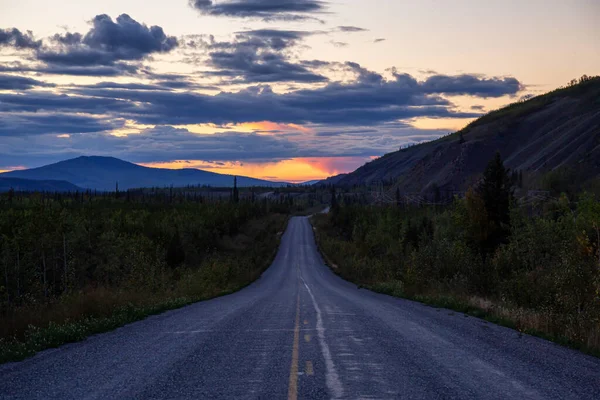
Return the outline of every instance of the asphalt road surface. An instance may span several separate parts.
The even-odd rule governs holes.
[[[167,399],[189,398],[198,399],[373,399],[600,399],[600,360],[528,335],[520,337],[517,332],[460,314],[370,292],[342,280],[326,267],[317,251],[311,226],[306,218],[294,218],[290,222],[273,265],[256,283],[237,293],[165,313],[77,343],[46,351],[28,360],[0,366],[0,397],[20,399],[94,399],[98,398]]]

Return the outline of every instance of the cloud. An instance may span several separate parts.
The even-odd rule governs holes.
[[[82,155],[109,155],[140,163],[157,162],[168,162],[174,160],[205,160],[213,162],[237,160],[242,163],[271,162],[295,158],[322,157],[370,157],[376,155],[382,155],[405,144],[436,138],[445,133],[438,131],[426,131],[410,128],[383,127],[372,132],[365,128],[366,133],[337,137],[310,137],[295,141],[287,137],[231,132],[221,132],[211,135],[194,134],[185,129],[168,126],[159,126],[154,128],[144,130],[137,134],[119,137],[100,132],[93,132],[82,134],[72,134],[67,138],[53,133],[36,135],[35,140],[19,135],[3,136],[3,145],[0,149],[0,159],[6,165],[40,165]]]
[[[11,136],[25,136],[47,134],[61,134],[84,133],[109,131],[121,127],[122,124],[106,118],[99,118],[87,116],[54,113],[52,114],[21,114],[3,115],[0,121],[0,137]]]
[[[41,47],[36,54],[36,59],[49,65],[72,66],[111,66],[120,61],[139,61],[155,53],[168,53],[179,45],[176,37],[166,35],[161,27],[141,24],[126,14],[122,14],[114,21],[107,15],[103,14],[95,16],[92,22],[92,28],[84,35],[77,33],[58,34],[53,36],[52,41],[57,45],[53,47]]]
[[[26,65],[19,62],[14,63],[7,63],[0,66],[0,72],[12,72],[23,73],[30,72],[42,74],[80,76],[102,76],[109,77],[137,74],[139,67],[136,65],[132,65],[124,63],[116,63],[111,66],[68,66],[58,65],[36,64],[30,64]]]
[[[375,40],[374,38],[374,43],[378,43],[382,42],[386,40],[385,38],[376,38]]]
[[[281,94],[274,93],[269,86],[255,86],[236,92],[222,92],[214,96],[192,93],[153,92],[133,90],[80,89],[73,91],[92,99],[105,98],[110,101],[115,98],[131,104],[131,113],[126,117],[144,124],[187,124],[210,123],[223,124],[262,121],[270,121],[279,123],[314,124],[376,125],[392,121],[417,117],[472,118],[480,115],[476,113],[453,112],[451,103],[437,95],[423,92],[422,84],[408,75],[398,75],[392,80],[386,80],[373,72],[362,72],[361,78],[353,84],[331,83],[324,87],[315,89],[307,89]]]
[[[0,93],[0,119],[10,116],[10,113],[46,111],[50,113],[60,113],[65,112],[91,114],[124,113],[135,111],[136,106],[130,102],[112,97],[88,97],[76,96],[46,92],[29,92],[21,94]],[[23,131],[24,135],[28,132]]]
[[[335,47],[341,48],[343,47],[347,47],[348,45],[348,43],[347,42],[331,41],[329,42]]]
[[[481,105],[474,105],[470,107],[471,110],[478,111],[483,111],[485,108],[485,106]]]
[[[25,34],[15,27],[10,29],[0,29],[0,47],[12,47],[16,49],[38,49],[42,44],[42,40],[35,40],[32,32],[28,30]]]
[[[461,112],[456,110],[454,105],[441,95],[458,93],[478,97],[486,97],[517,94],[521,86],[515,78],[491,78],[476,76],[450,76],[436,75],[422,82],[407,74],[402,74],[392,71],[392,78],[386,78],[355,63],[347,63],[343,66],[354,73],[356,77],[352,83],[331,82],[323,86],[292,91],[285,93],[276,93],[267,85],[251,86],[236,92],[221,92],[215,95],[202,94],[189,91],[179,92],[172,91],[160,81],[144,86],[104,82],[96,85],[63,87],[65,94],[30,92],[19,94],[0,93],[0,113],[45,112],[66,112],[99,115],[110,115],[135,121],[140,124],[157,125],[216,124],[221,125],[265,121],[283,124],[349,126],[378,126],[419,117],[438,118],[473,118],[482,115],[477,112]],[[169,76],[155,75],[165,79]]]
[[[27,77],[11,75],[7,74],[0,74],[0,90],[27,90],[36,87],[51,87],[55,86],[55,85]]]
[[[226,0],[217,2],[212,0],[190,0],[189,4],[203,15],[232,17],[243,18],[254,18],[266,20],[297,20],[314,19],[314,14],[319,14],[325,12],[326,8],[326,2],[317,0]]]
[[[338,26],[338,30],[344,32],[364,32],[369,30],[367,29],[366,29],[354,26]]]
[[[208,64],[215,70],[204,72],[209,76],[217,76],[229,79],[233,83],[297,82],[308,83],[324,82],[328,80],[325,76],[313,72],[308,65],[292,61],[292,55],[288,50],[298,44],[304,37],[320,33],[319,31],[312,32],[306,31],[266,30],[240,31],[233,42],[214,42],[209,45],[210,50]]]
[[[524,88],[517,79],[510,77],[500,78],[496,77],[490,78],[483,78],[473,75],[464,74],[457,76],[436,75],[430,77],[423,83],[422,87],[426,93],[439,93],[449,95],[467,95],[485,98],[492,97],[501,97],[507,95],[513,95]]]

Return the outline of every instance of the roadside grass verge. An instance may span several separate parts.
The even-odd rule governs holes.
[[[251,284],[270,266],[278,250],[281,234],[287,226],[288,216],[280,214],[274,214],[247,223],[234,238],[222,238],[221,251],[205,261],[197,268],[178,272],[176,276],[164,276],[169,290],[155,291],[138,290],[134,287],[126,289],[97,287],[66,295],[49,303],[18,308],[7,315],[0,316],[0,324],[3,328],[0,338],[0,363],[19,361],[32,356],[40,351],[83,340],[88,336],[113,330],[126,324],[201,301],[233,293]]]
[[[318,249],[326,264],[339,276],[355,284],[360,288],[364,288],[375,292],[422,303],[431,307],[448,309],[518,331],[519,333],[539,337],[593,356],[600,357],[600,329],[573,329],[565,332],[564,328],[558,328],[555,319],[559,317],[548,313],[516,307],[506,303],[467,294],[454,292],[446,287],[431,288],[417,292],[413,290],[406,290],[404,283],[400,280],[391,278],[383,281],[371,282],[366,282],[357,277],[359,273],[348,274],[346,268],[351,264],[356,265],[357,260],[353,258],[355,254],[341,254],[343,248],[345,253],[351,252],[350,247],[344,239],[323,228],[323,223],[324,216],[317,216],[310,219],[314,231]]]

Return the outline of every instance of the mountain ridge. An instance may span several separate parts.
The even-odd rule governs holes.
[[[35,180],[10,177],[3,177],[0,174],[0,192],[6,192],[11,190],[29,192],[33,191],[58,192],[71,192],[82,191],[83,189],[67,181],[61,180]]]
[[[160,187],[173,186],[178,187],[192,185],[203,185],[217,187],[233,187],[234,176],[190,168],[177,170],[146,167],[113,157],[95,156],[81,156],[74,158],[35,168],[5,172],[0,177],[9,178],[17,178],[33,180],[53,180],[66,181],[84,189],[91,189],[107,191],[114,190],[117,184],[121,190],[145,187]],[[237,176],[237,183],[238,187],[260,186],[277,187],[288,186],[287,182],[276,182],[241,176]]]
[[[487,163],[496,151],[500,152],[508,168],[525,172],[532,181],[539,180],[545,174],[561,169],[570,169],[581,183],[600,176],[600,77],[593,77],[573,86],[563,88],[493,111],[474,121],[461,130],[433,141],[423,143],[388,154],[361,167],[345,176],[329,178],[321,183],[345,186],[372,184],[384,181],[403,192],[427,192],[435,189],[462,191],[477,182]]]

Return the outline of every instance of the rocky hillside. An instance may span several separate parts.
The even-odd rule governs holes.
[[[390,182],[404,192],[426,192],[437,186],[442,190],[464,190],[478,180],[487,163],[496,151],[500,152],[507,167],[524,172],[528,182],[534,182],[551,171],[566,170],[581,183],[600,176],[600,76],[570,87],[556,90],[547,94],[494,111],[475,121],[460,131],[437,140],[388,154],[339,179],[338,185],[370,184],[381,181]]]

